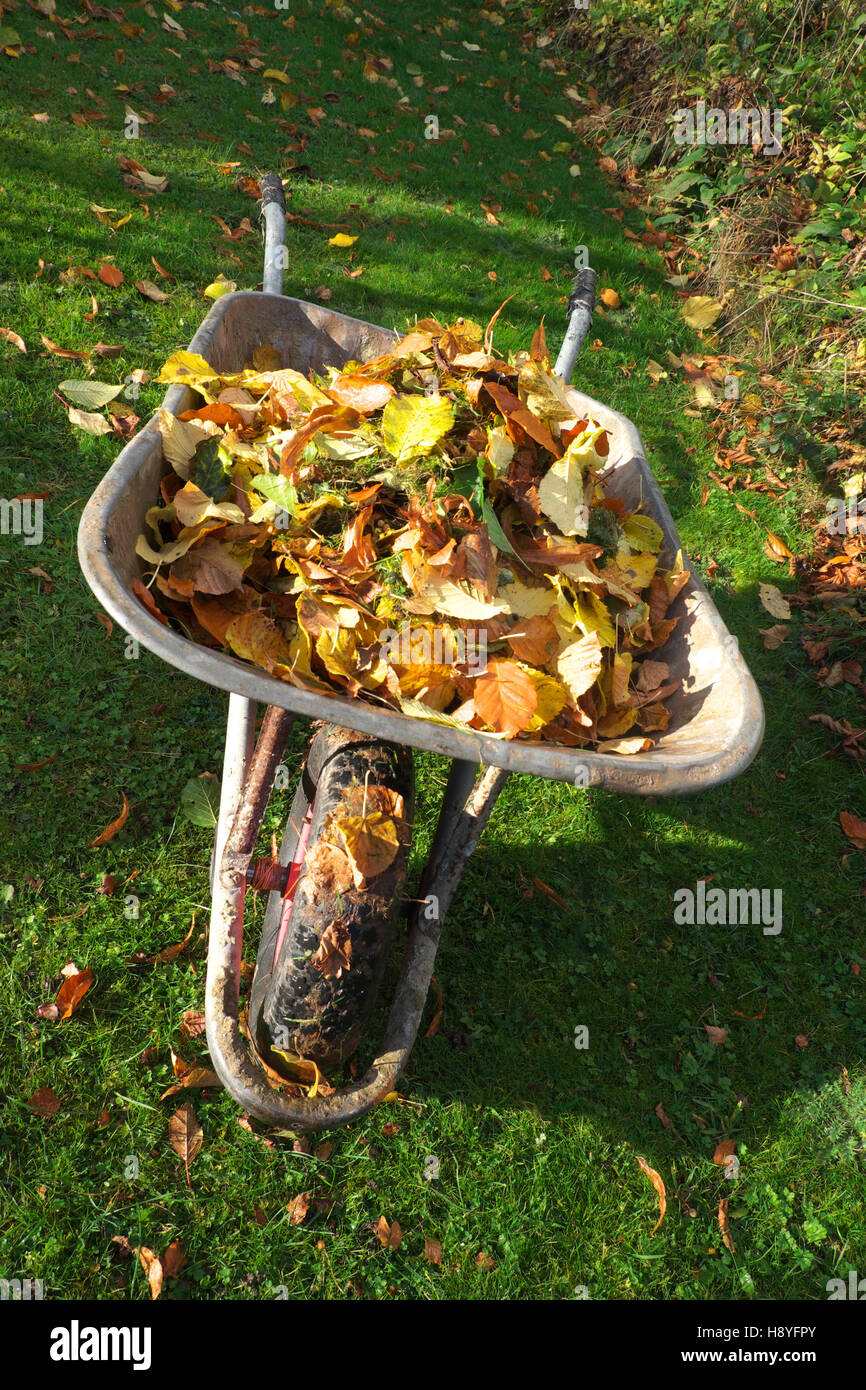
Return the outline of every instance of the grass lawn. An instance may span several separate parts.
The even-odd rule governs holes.
[[[753,493],[760,527],[717,488],[700,502],[714,447],[675,374],[651,386],[645,363],[696,346],[656,252],[622,235],[644,221],[612,187],[569,133],[571,81],[526,31],[520,7],[366,1],[363,9],[294,0],[289,11],[261,5],[129,4],[91,16],[62,0],[53,20],[24,5],[3,17],[25,45],[18,57],[0,54],[1,324],[25,339],[27,355],[2,339],[0,494],[46,493],[42,545],[2,535],[0,883],[9,884],[0,921],[1,1274],[43,1279],[47,1297],[150,1298],[139,1262],[120,1259],[114,1235],[160,1252],[178,1238],[189,1263],[162,1298],[826,1299],[826,1280],[866,1268],[866,1100],[862,857],[841,836],[839,811],[864,811],[862,773],[809,714],[861,720],[853,687],[818,691],[796,637],[767,652],[758,630],[774,622],[757,601],[759,582],[787,585],[762,545],[766,527],[802,548],[796,513]],[[201,291],[221,273],[251,290],[262,275],[258,234],[226,240],[215,217],[235,229],[258,208],[237,180],[273,168],[290,178],[288,292],[397,329],[421,314],[486,321],[508,295],[495,340],[501,349],[527,346],[542,315],[556,344],[579,244],[623,305],[599,316],[574,382],[636,421],[690,554],[714,560],[709,588],[763,691],[768,733],[756,763],[736,782],[692,799],[634,800],[516,777],[506,786],[446,927],[437,968],[445,1012],[438,1034],[417,1044],[397,1101],[383,1105],[316,1156],[246,1131],[224,1092],[190,1093],[205,1137],[189,1176],[167,1142],[172,1049],[203,1062],[204,1044],[180,1036],[183,1011],[203,1008],[204,941],[170,963],[134,970],[127,958],[159,951],[207,920],[209,835],[181,817],[180,792],[190,776],[220,772],[226,697],[175,672],[147,653],[127,661],[121,631],[106,632],[76,564],[75,533],[82,507],[123,443],[72,429],[55,389],[87,366],[42,348],[41,334],[67,351],[120,344],[119,356],[93,359],[98,379],[117,382],[187,344],[210,304]],[[784,890],[784,929],[675,925],[674,891],[713,874],[713,885]],[[36,1018],[68,958],[97,976],[78,1012],[61,1025]],[[419,800],[413,874],[424,864],[447,767],[442,759],[418,756]],[[123,184],[119,156],[170,178],[166,192],[138,194]],[[103,848],[87,846],[120,809],[124,788],[133,806],[125,829]],[[109,260],[124,272],[119,288],[64,271]],[[296,1226],[286,1207],[300,1191],[331,1200]],[[382,1214],[403,1229],[401,1248],[383,1251],[372,1228]],[[636,1155],[663,1177],[669,1208],[656,1234],[657,1199]],[[731,1182],[712,1156],[723,1139],[735,1140],[740,1176]],[[26,1103],[47,1086],[61,1102],[49,1117]],[[163,389],[144,385],[135,409],[144,421]],[[279,828],[292,791],[273,797],[267,829]],[[164,303],[142,297],[134,282],[152,280],[171,295]],[[303,759],[307,731],[297,727],[291,748],[293,776]],[[350,251],[327,245],[337,227],[358,238]],[[425,1238],[442,1242],[441,1268],[424,1258]],[[723,1243],[717,1211],[727,1198],[731,1236]],[[123,915],[126,893],[140,899],[138,920]],[[565,900],[562,908],[532,884],[535,876]],[[254,959],[261,903],[244,954]],[[426,1179],[427,1155],[439,1158],[439,1180]],[[589,1027],[588,1049],[573,1046],[578,1026]],[[117,881],[113,897],[97,892],[106,873]],[[424,139],[431,114],[443,138]],[[729,1030],[715,1045],[705,1025]]]

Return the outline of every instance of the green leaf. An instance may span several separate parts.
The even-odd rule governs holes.
[[[72,379],[60,383],[58,388],[59,392],[65,395],[78,405],[88,410],[96,410],[101,408],[120,394],[123,389],[122,385],[113,385],[93,380]]]
[[[219,455],[220,436],[213,436],[201,442],[196,448],[191,464],[189,479],[203,492],[214,501],[222,501],[225,497],[230,483]]]
[[[268,499],[273,501],[291,515],[295,514],[298,500],[296,488],[291,484],[287,478],[277,474],[261,474],[251,478],[251,486]]]
[[[439,395],[396,396],[389,401],[383,412],[382,425],[385,446],[398,464],[404,464],[413,458],[429,454],[454,423],[454,409],[450,400]]]
[[[190,779],[185,785],[181,794],[181,808],[188,821],[200,827],[211,830],[216,826],[218,814],[220,793],[219,780],[211,774],[206,773],[197,778]]]

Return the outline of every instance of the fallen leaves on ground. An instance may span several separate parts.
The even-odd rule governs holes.
[[[382,1247],[388,1249],[398,1249],[402,1241],[402,1229],[398,1221],[389,1223],[385,1216],[381,1215],[376,1226],[376,1233]]]
[[[129,814],[130,806],[125,791],[122,791],[123,805],[120,815],[114,820],[90,843],[90,847],[97,847],[109,842],[116,836],[126,823]]]
[[[34,1113],[47,1118],[53,1116],[60,1108],[61,1102],[52,1089],[48,1087],[39,1089],[26,1103]]]
[[[724,1246],[732,1253],[736,1252],[733,1239],[730,1232],[730,1227],[728,1213],[728,1199],[721,1198],[719,1202],[717,1217],[719,1229],[721,1233]]]
[[[636,1160],[654,1188],[658,1196],[658,1206],[659,1214],[657,1222],[650,1235],[655,1235],[663,1221],[666,1212],[667,1204],[665,1185],[659,1173],[651,1167],[642,1156],[638,1155]]]
[[[171,1118],[169,1124],[169,1142],[172,1148],[184,1161],[187,1183],[191,1189],[189,1167],[201,1150],[203,1142],[203,1132],[192,1106],[187,1101]]]

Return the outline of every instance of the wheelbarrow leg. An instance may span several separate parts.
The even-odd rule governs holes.
[[[430,942],[434,959],[445,917],[453,900],[468,862],[480,839],[509,773],[504,769],[489,766],[478,775],[476,764],[454,760],[450,771],[431,852],[422,877],[420,891],[413,917]]]

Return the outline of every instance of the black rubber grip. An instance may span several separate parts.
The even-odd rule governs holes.
[[[285,194],[280,176],[275,173],[267,173],[261,178],[260,184],[262,192],[261,201],[262,208],[271,203],[276,203],[284,213],[286,209]]]
[[[579,305],[584,307],[591,317],[595,306],[596,299],[597,273],[590,267],[585,267],[578,272],[574,279],[572,291],[568,301],[567,318],[570,319],[574,311]]]

